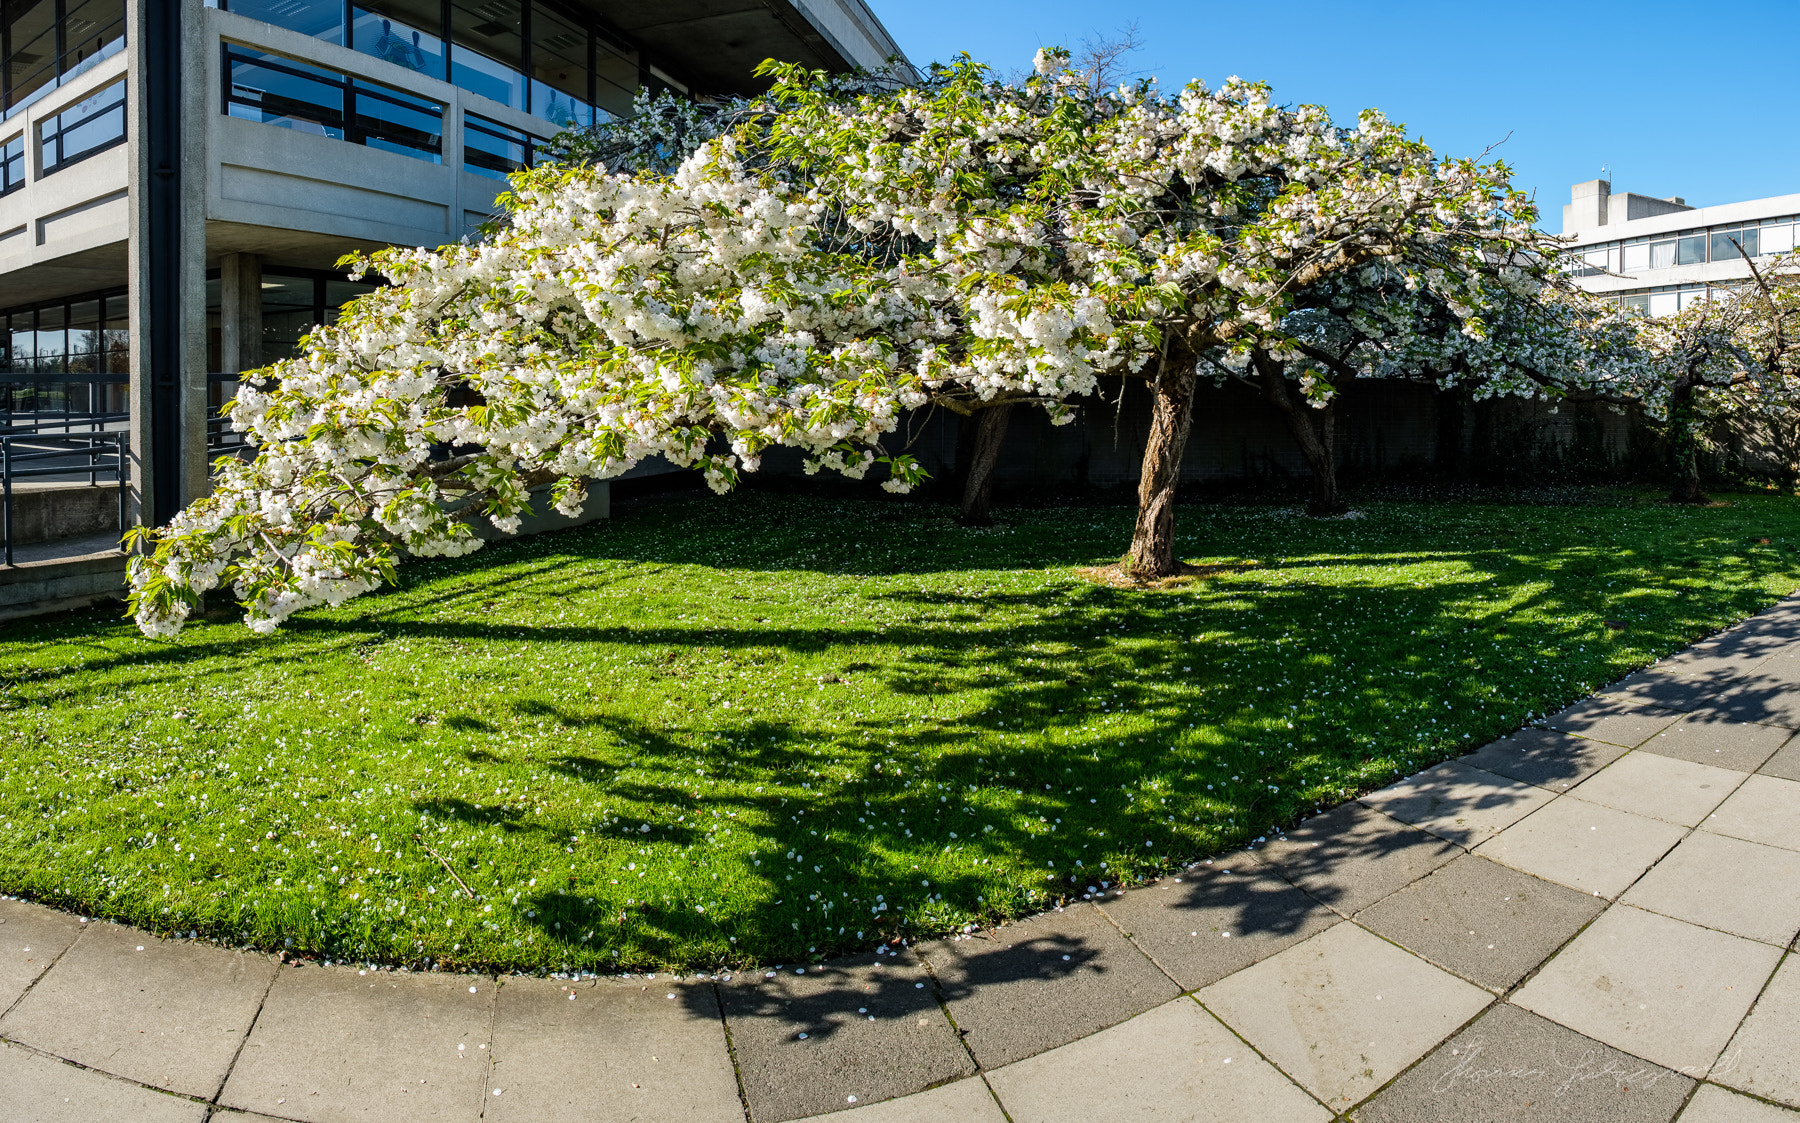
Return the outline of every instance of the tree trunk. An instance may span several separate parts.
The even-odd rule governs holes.
[[[1695,404],[1696,392],[1694,386],[1685,382],[1677,385],[1671,396],[1669,416],[1673,474],[1673,486],[1668,498],[1672,502],[1686,504],[1705,504],[1710,501],[1700,488],[1699,437],[1698,431],[1700,422]]]
[[[1174,550],[1174,503],[1186,441],[1190,432],[1197,377],[1194,357],[1179,348],[1162,360],[1153,387],[1154,396],[1152,422],[1141,469],[1138,516],[1129,552],[1123,564],[1129,574],[1142,581],[1178,575],[1181,567]]]
[[[1335,459],[1335,399],[1320,407],[1313,407],[1290,392],[1282,365],[1259,352],[1254,359],[1267,399],[1282,413],[1311,472],[1312,492],[1306,511],[1315,518],[1342,514],[1348,509],[1339,496]]]
[[[974,420],[974,437],[963,488],[959,525],[972,527],[992,526],[991,505],[993,486],[1000,454],[1014,404],[1009,402],[989,406],[976,412]]]

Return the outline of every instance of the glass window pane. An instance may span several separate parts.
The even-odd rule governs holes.
[[[452,56],[451,81],[461,88],[514,108],[524,108],[524,76],[522,72],[522,7],[517,1],[491,0],[470,7],[471,0],[452,0],[451,15]]]
[[[434,0],[383,0],[368,7],[360,6],[353,8],[353,41],[355,49],[419,73],[442,79],[446,76],[443,43],[441,35],[441,6]]]
[[[122,46],[124,31],[125,9],[123,0],[75,0],[66,7],[62,70],[67,74],[80,73],[101,59],[109,56]]]
[[[633,99],[639,85],[639,64],[634,55],[617,50],[603,40],[596,43],[595,101],[599,109],[616,117],[629,116]]]
[[[315,281],[310,277],[291,276],[264,272],[262,278],[262,308],[263,330],[262,360],[264,364],[295,356],[298,352],[298,341],[315,326]]]
[[[344,7],[341,0],[228,0],[226,5],[230,11],[340,45],[344,42]]]
[[[1672,315],[1679,310],[1678,295],[1672,291],[1649,294],[1649,303],[1650,315],[1658,317]]]
[[[1679,239],[1676,264],[1683,265],[1702,263],[1706,261],[1707,239],[1705,235],[1684,236]]]
[[[6,103],[8,108],[22,104],[33,94],[49,88],[56,74],[55,0],[41,0],[20,11],[7,7],[6,11],[10,53],[5,61]]]
[[[41,373],[58,373],[63,370],[67,348],[66,313],[63,305],[59,304],[39,309],[36,337],[36,360],[35,369]]]
[[[1653,243],[1650,247],[1650,268],[1657,269],[1673,267],[1676,263],[1676,242],[1672,240],[1667,242]]]
[[[228,95],[230,116],[339,139],[344,139],[344,90],[341,76],[291,60],[233,48],[230,54],[231,86]]]
[[[1684,310],[1697,304],[1705,302],[1707,298],[1707,290],[1703,289],[1682,290],[1679,294],[1680,300],[1680,307]]]
[[[560,129],[592,125],[595,111],[588,101],[589,72],[588,67],[589,34],[586,28],[539,4],[533,6],[531,23],[532,45],[531,55],[532,77],[530,112]]]
[[[1623,246],[1623,271],[1628,273],[1638,270],[1649,268],[1649,252],[1650,248],[1647,242]]]
[[[442,109],[439,105],[400,95],[395,91],[359,80],[354,83],[354,110],[350,139],[371,147],[438,162],[441,146]]]
[[[1650,294],[1633,294],[1621,297],[1621,305],[1625,310],[1643,315],[1650,315]]]
[[[1765,255],[1790,252],[1793,248],[1794,227],[1790,225],[1781,226],[1765,226],[1760,229],[1759,248],[1760,253]]]

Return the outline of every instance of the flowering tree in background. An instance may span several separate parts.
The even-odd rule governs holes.
[[[931,403],[959,411],[1032,402],[1060,421],[1107,376],[1147,378],[1155,404],[1127,570],[1145,579],[1175,574],[1174,497],[1201,358],[1212,350],[1286,349],[1294,337],[1282,328],[1305,293],[1376,262],[1449,308],[1458,331],[1479,338],[1488,286],[1524,282],[1535,213],[1499,165],[1441,159],[1372,110],[1340,129],[1319,106],[1277,107],[1267,87],[1239,81],[1162,96],[1151,83],[1100,91],[1047,51],[1023,83],[1000,83],[966,59],[917,87],[857,86],[791,66],[771,65],[772,91],[667,173],[668,153],[623,168],[549,167],[515,175],[504,219],[480,244],[379,252],[362,263],[392,281],[308,337],[302,357],[272,366],[230,409],[259,451],[253,462],[222,461],[214,491],[153,535],[154,551],[131,564],[134,614],[146,633],[172,635],[204,591],[232,583],[253,628],[269,631],[300,607],[344,601],[390,579],[398,556],[474,550],[472,517],[516,530],[532,488],[547,485],[559,511],[579,510],[586,481],[613,477],[653,454],[700,468],[723,491],[774,445],[801,449],[810,467],[859,476],[882,464],[895,491],[919,481],[918,465],[884,443],[903,413]]]

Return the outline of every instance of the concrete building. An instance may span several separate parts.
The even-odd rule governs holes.
[[[1587,263],[1574,274],[1580,286],[1653,316],[1670,314],[1705,298],[1709,286],[1749,277],[1746,255],[1755,260],[1794,250],[1800,215],[1800,194],[1700,208],[1690,207],[1679,197],[1660,199],[1626,193],[1613,195],[1609,181],[1595,180],[1573,185],[1570,204],[1564,206],[1562,232]]]
[[[290,354],[300,336],[364,288],[334,269],[340,256],[390,245],[434,246],[456,240],[489,217],[506,172],[530,163],[536,145],[565,127],[625,112],[640,86],[716,95],[754,90],[754,65],[770,56],[830,70],[883,67],[900,49],[861,0],[49,0],[5,0],[0,22],[0,416],[70,409],[129,432],[131,517],[160,523],[207,487],[208,426],[235,373]]]

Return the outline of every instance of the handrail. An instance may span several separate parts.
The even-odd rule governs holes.
[[[14,479],[70,474],[84,469],[69,465],[19,468],[15,465],[57,459],[85,459],[89,486],[98,486],[103,475],[110,474],[118,486],[118,519],[121,538],[127,526],[129,495],[129,434],[124,432],[99,432],[79,435],[0,434],[0,548],[6,566],[13,567],[15,538]],[[35,447],[58,441],[72,442],[69,448]],[[14,447],[24,441],[32,451],[19,452]]]

